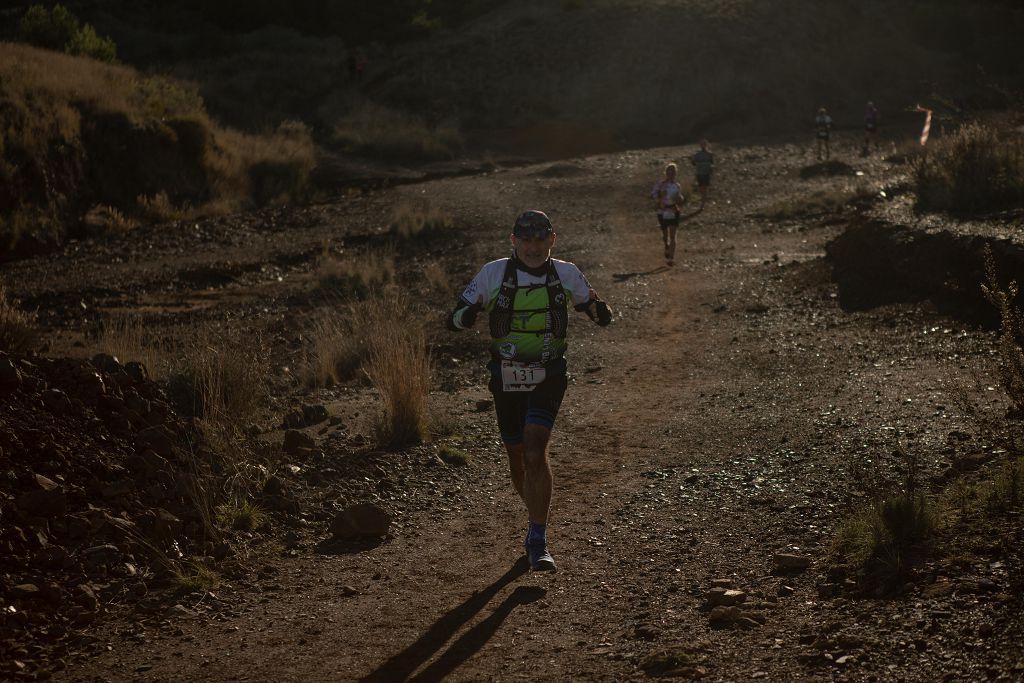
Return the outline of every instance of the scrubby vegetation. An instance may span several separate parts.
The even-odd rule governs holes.
[[[21,38],[30,44],[46,49],[62,51],[72,55],[88,57],[110,63],[116,61],[116,46],[110,37],[100,37],[89,23],[83,25],[64,5],[58,4],[49,9],[42,5],[31,5],[22,17],[19,28]]]
[[[36,342],[38,335],[34,314],[22,310],[17,306],[17,302],[8,297],[6,286],[0,279],[0,351],[13,352],[24,352],[30,350]]]
[[[365,102],[353,108],[335,124],[330,142],[349,152],[378,155],[385,158],[402,159],[437,160],[454,158],[461,149],[463,143],[460,135],[454,127],[442,125],[432,125],[414,115],[397,111],[380,105]]]
[[[1024,207],[1024,139],[1013,133],[1003,133],[990,126],[970,122],[952,135],[935,143],[912,163],[917,193],[916,209],[923,211],[944,211],[956,214],[972,214]]]
[[[0,126],[7,131],[0,157],[0,257],[16,247],[24,250],[61,242],[69,231],[81,230],[82,218],[94,207],[102,205],[127,216],[151,217],[156,210],[167,217],[192,208],[200,212],[223,211],[294,199],[302,193],[315,160],[309,130],[302,124],[285,123],[270,135],[255,136],[225,129],[210,120],[194,87],[165,78],[145,76],[132,69],[16,44],[0,44]]]

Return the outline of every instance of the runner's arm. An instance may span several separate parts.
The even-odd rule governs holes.
[[[591,290],[591,297],[587,302],[574,306],[576,310],[586,313],[590,319],[594,321],[600,326],[606,326],[612,321],[612,311],[608,304],[599,298],[595,291]]]
[[[447,317],[446,326],[450,331],[459,331],[473,326],[477,316],[482,307],[479,303],[469,304],[460,298],[451,314]]]

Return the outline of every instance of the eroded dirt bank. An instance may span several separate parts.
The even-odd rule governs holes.
[[[507,481],[502,450],[483,399],[481,331],[435,340],[440,385],[432,409],[456,422],[473,457],[466,469],[440,465],[427,446],[404,453],[368,452],[363,434],[376,396],[358,384],[304,396],[283,375],[274,403],[283,412],[303,402],[320,402],[344,420],[344,429],[307,428],[316,449],[280,475],[302,505],[294,523],[237,542],[248,554],[222,587],[138,608],[111,602],[99,627],[67,649],[60,680],[517,680],[628,680],[663,674],[709,680],[964,680],[1024,676],[1019,516],[946,540],[956,551],[924,561],[894,595],[863,595],[826,568],[830,545],[847,512],[867,498],[868,479],[900,480],[899,446],[918,455],[922,480],[935,484],[961,459],[975,456],[981,468],[1000,457],[978,426],[977,413],[1000,416],[1006,407],[994,379],[991,336],[922,304],[894,303],[845,311],[824,252],[848,221],[808,214],[777,223],[758,217],[768,207],[821,190],[851,191],[856,183],[885,184],[896,171],[878,158],[849,160],[864,176],[800,176],[812,156],[799,146],[721,148],[713,198],[703,211],[689,209],[675,267],[666,268],[645,196],[666,161],[693,150],[663,149],[595,157],[464,178],[406,186],[333,204],[139,232],[122,243],[81,243],[59,257],[14,264],[17,294],[36,303],[69,348],[94,311],[126,310],[201,324],[229,313],[267,326],[283,359],[293,352],[298,321],[316,305],[310,276],[324,240],[356,246],[384,240],[389,205],[424,196],[457,220],[451,236],[399,247],[399,267],[413,272],[431,260],[444,264],[453,290],[485,260],[505,254],[510,219],[525,206],[548,209],[560,234],[555,255],[576,262],[617,310],[616,324],[602,330],[574,318],[570,384],[552,446],[556,488],[550,543],[560,568],[556,575],[530,575],[519,562],[524,515]],[[360,546],[326,546],[326,521],[340,505],[359,500],[374,500],[396,517],[385,542]],[[744,591],[746,621],[712,624],[707,596],[718,585]],[[810,568],[786,572],[777,567],[778,552],[809,558]],[[261,437],[279,443],[277,425],[264,425]],[[452,294],[436,293],[440,312]]]

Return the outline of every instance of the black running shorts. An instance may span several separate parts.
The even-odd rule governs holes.
[[[502,388],[502,380],[495,363],[490,363],[491,376],[489,388],[494,398],[495,407],[500,434],[503,442],[509,445],[522,443],[525,424],[537,424],[552,429],[567,386],[567,379],[563,362],[554,364],[545,380],[530,392],[505,392]]]

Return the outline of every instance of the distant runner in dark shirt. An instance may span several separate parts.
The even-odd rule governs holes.
[[[714,163],[714,156],[708,149],[708,142],[705,140],[700,143],[700,150],[691,157],[691,161],[695,169],[697,188],[701,198],[701,206],[705,204],[707,196],[707,190],[710,183],[712,171]]]
[[[830,154],[829,143],[832,121],[825,108],[821,107],[818,111],[815,121],[815,126],[817,145],[817,159],[822,160],[822,151],[824,148],[824,159],[829,159]]]
[[[866,107],[864,120],[865,122],[865,136],[863,150],[864,155],[868,154],[872,142],[873,140],[877,149],[877,132],[880,116],[878,110],[875,106],[872,101],[868,101]]]

